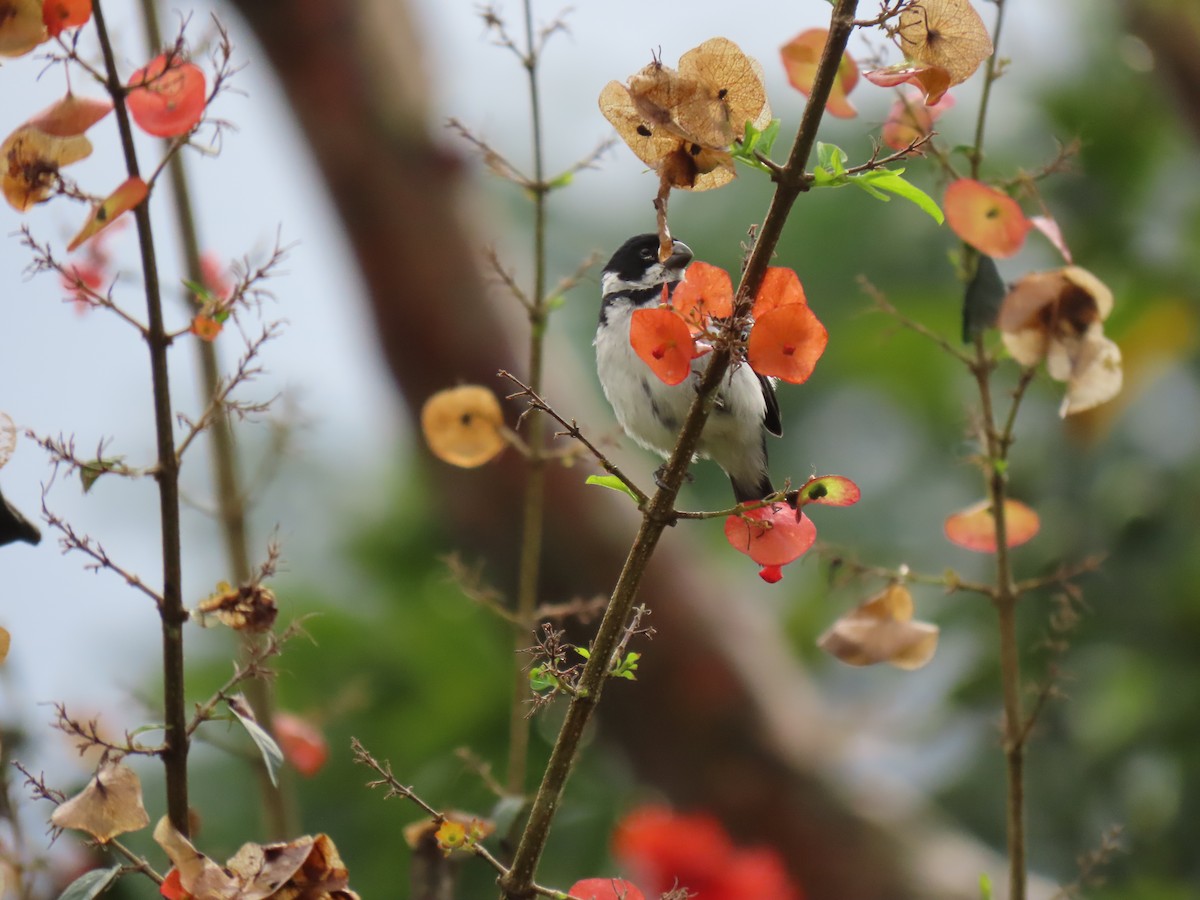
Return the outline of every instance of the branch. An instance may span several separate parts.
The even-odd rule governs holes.
[[[504,898],[523,900],[533,893],[534,876],[585,729],[601,695],[612,655],[626,627],[644,572],[665,527],[673,520],[674,502],[698,444],[701,432],[733,357],[730,346],[715,348],[674,450],[665,467],[660,488],[643,508],[643,521],[631,547],[595,639],[579,685],[579,695],[571,700],[510,869],[499,881]],[[801,123],[786,166],[776,181],[774,197],[736,294],[735,319],[745,315],[766,271],[792,206],[805,185],[805,169],[816,139],[817,131],[851,31],[858,0],[838,0],[832,15],[831,26]]]

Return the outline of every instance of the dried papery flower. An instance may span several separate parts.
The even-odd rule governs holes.
[[[939,631],[938,626],[912,619],[914,607],[910,591],[902,584],[892,584],[879,594],[867,600],[838,619],[817,641],[819,647],[846,664],[857,666],[866,666],[886,662],[898,668],[910,670],[922,667],[932,659],[937,645]]]
[[[507,444],[502,432],[503,416],[499,401],[491,390],[478,385],[463,385],[441,391],[431,396],[422,408],[421,419],[423,434],[430,449],[440,460],[466,469],[481,466],[497,456]]]
[[[278,614],[278,609],[274,592],[258,583],[247,583],[236,588],[225,582],[219,582],[215,592],[196,606],[193,616],[204,626],[210,617],[235,630],[261,633],[271,629]]]
[[[742,52],[734,42],[717,36],[688,51],[681,58],[678,72],[656,60],[628,79],[628,92],[638,112],[649,124],[663,126],[685,140],[713,149],[725,149],[743,137],[747,122],[759,127],[770,121],[761,67]]]
[[[947,70],[950,86],[962,83],[974,73],[982,61],[992,55],[994,49],[989,34],[979,15],[968,0],[916,0],[901,13],[897,30],[900,46],[907,59]]]
[[[695,191],[709,190],[725,185],[735,177],[733,158],[727,151],[709,148],[683,138],[666,127],[646,122],[636,108],[627,88],[613,80],[602,91],[599,102],[602,113],[614,127],[621,138],[641,161],[665,178],[670,187]]]
[[[59,171],[61,167],[80,161],[92,153],[92,145],[84,135],[61,137],[48,134],[30,125],[22,125],[8,137],[0,147],[0,185],[9,204],[19,212],[25,212],[34,205],[47,200],[54,194],[59,184]]]
[[[150,821],[143,805],[140,780],[133,770],[119,763],[109,762],[102,766],[82,792],[60,804],[52,813],[51,822],[56,828],[82,830],[101,843],[105,843],[118,835],[146,827]]]
[[[1020,279],[1004,299],[997,320],[1005,346],[1014,359],[1026,366],[1035,365],[1044,359],[1050,377],[1067,383],[1067,391],[1060,409],[1062,417],[1090,409],[1111,399],[1119,393],[1123,382],[1120,348],[1103,334],[1103,322],[1114,307],[1111,290],[1090,272],[1077,266],[1068,266],[1060,269],[1029,274]]]
[[[191,896],[208,900],[266,900],[272,898],[318,898],[322,900],[357,900],[357,894],[348,888],[348,872],[328,835],[302,836],[289,842],[263,845],[247,843],[222,867],[203,854],[164,817],[155,828],[154,839],[164,850],[179,874],[177,885]]]
[[[747,122],[759,129],[771,121],[760,66],[729,40],[718,36],[683,54],[678,71],[655,60],[629,78],[625,85],[613,80],[602,91],[598,102],[602,112],[636,156],[658,173],[668,187],[700,191],[721,187],[734,178],[734,164],[728,150],[735,141],[743,139]]]
[[[43,0],[1,0],[0,5],[0,57],[16,57],[26,54],[48,39],[49,35],[44,22]]]

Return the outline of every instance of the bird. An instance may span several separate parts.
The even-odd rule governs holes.
[[[692,375],[678,385],[667,385],[636,355],[629,338],[633,311],[660,305],[664,287],[672,294],[694,256],[689,246],[674,239],[667,260],[659,260],[659,235],[647,232],[625,240],[605,266],[601,276],[602,301],[594,343],[598,375],[604,393],[625,433],[641,446],[668,458],[681,430],[708,360],[701,358],[692,361]],[[766,434],[783,435],[780,412],[772,381],[737,361],[729,369],[698,443],[697,456],[714,460],[729,477],[737,504],[762,500],[775,492],[768,472]]]
[[[39,529],[29,521],[0,494],[0,546],[19,541],[37,545],[40,541],[41,537]]]

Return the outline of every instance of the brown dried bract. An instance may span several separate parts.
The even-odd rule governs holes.
[[[247,843],[222,867],[200,852],[163,817],[155,828],[154,837],[179,872],[181,887],[191,895],[209,900],[340,900],[358,900],[358,895],[348,888],[348,872],[328,835],[304,836],[289,842],[263,845]]]
[[[916,0],[901,13],[897,31],[901,48],[908,59],[945,69],[949,73],[951,86],[962,83],[974,73],[982,61],[992,55],[994,49],[988,32],[978,13],[968,0]]]
[[[629,90],[617,81],[607,83],[599,98],[600,109],[622,139],[642,162],[660,174],[672,188],[697,191],[709,190],[725,185],[735,177],[733,158],[728,152],[703,146],[682,137],[667,125],[649,122],[637,109]]]
[[[261,633],[269,630],[275,622],[278,612],[275,594],[268,588],[258,583],[248,583],[235,588],[224,582],[220,582],[215,593],[196,606],[195,614],[203,625],[209,616],[214,616],[223,624],[235,630]]]
[[[712,149],[727,149],[734,141],[743,138],[747,121],[759,126],[768,123],[770,115],[760,66],[742,52],[736,44],[724,37],[715,37],[682,55],[678,73],[656,60],[629,79],[628,91],[636,109],[649,124],[663,126],[688,142]]]
[[[865,666],[885,662],[902,669],[917,669],[928,663],[936,649],[939,632],[938,626],[913,620],[913,602],[909,590],[901,584],[892,584],[879,594],[867,600],[837,620],[817,641],[819,647],[848,665]]]
[[[59,805],[51,815],[51,823],[57,828],[80,830],[86,832],[99,842],[104,843],[119,835],[146,827],[150,822],[143,804],[140,780],[133,770],[119,763],[109,762],[102,766],[83,791]]]

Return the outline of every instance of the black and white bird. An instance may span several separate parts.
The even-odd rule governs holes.
[[[707,363],[707,356],[692,361],[692,376],[675,386],[664,384],[636,354],[630,343],[630,320],[635,309],[656,307],[661,301],[663,284],[672,293],[694,255],[682,241],[674,241],[670,258],[660,263],[658,235],[651,233],[631,237],[616,251],[601,273],[602,303],[595,341],[598,375],[605,394],[625,432],[641,446],[667,456],[674,446]],[[759,500],[774,493],[767,466],[766,434],[782,435],[780,412],[772,383],[743,363],[730,368],[699,441],[697,456],[712,458],[729,476],[737,503]]]

